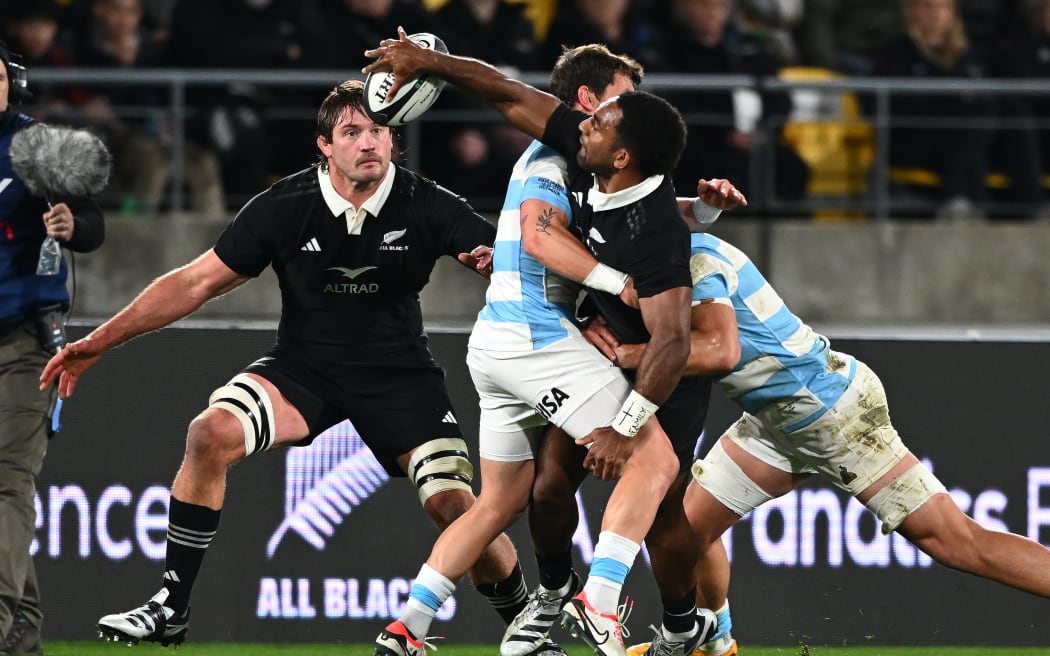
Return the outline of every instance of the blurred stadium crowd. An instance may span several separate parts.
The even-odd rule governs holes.
[[[102,135],[114,153],[116,168],[109,204],[131,212],[165,210],[171,182],[169,87],[34,82],[33,73],[44,68],[334,70],[333,81],[357,75],[367,60],[362,53],[403,26],[440,35],[453,53],[478,57],[499,66],[525,72],[548,72],[563,45],[601,42],[640,61],[648,73],[741,74],[760,77],[825,76],[1050,80],[1050,0],[8,0],[0,11],[0,37],[25,60],[35,98],[23,109],[40,120],[89,127]],[[969,93],[964,82],[954,94],[892,96],[889,163],[899,184],[930,198],[929,215],[948,221],[993,218],[1047,220],[1050,154],[1050,93],[1021,95]],[[188,87],[184,181],[190,210],[214,213],[232,211],[275,179],[305,167],[315,158],[312,109],[327,89],[249,84],[232,80],[227,86]],[[752,198],[765,193],[788,201],[812,195],[825,171],[785,125],[798,107],[794,95],[760,90],[750,95],[708,90],[666,92],[690,122],[690,140],[676,184],[687,195],[699,177],[727,177]],[[498,120],[428,125],[419,142],[420,171],[470,199],[481,212],[498,210],[510,167],[526,144],[521,135]],[[445,91],[437,108],[477,108],[454,91]],[[872,98],[857,95],[858,116],[871,118]],[[874,147],[869,132],[861,149]]]

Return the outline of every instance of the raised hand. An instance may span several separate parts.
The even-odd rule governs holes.
[[[703,203],[711,207],[722,210],[729,210],[739,206],[747,206],[747,199],[731,182],[725,179],[713,179],[709,180],[699,179],[697,189],[697,195]]]
[[[434,52],[412,41],[408,36],[403,27],[398,26],[398,38],[382,40],[377,48],[365,51],[363,55],[376,60],[362,68],[362,73],[367,74],[377,71],[383,71],[388,70],[394,73],[395,81],[387,91],[387,98],[395,97],[398,91],[405,81],[411,78],[424,69],[424,62]]]

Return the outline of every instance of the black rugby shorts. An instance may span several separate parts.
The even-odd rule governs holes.
[[[294,446],[308,446],[316,436],[345,419],[349,420],[380,463],[391,476],[406,476],[396,462],[398,457],[431,440],[441,438],[463,438],[445,383],[443,370],[439,366],[399,367],[367,365],[349,366],[317,361],[286,353],[271,353],[269,357],[253,363],[243,371],[259,375],[273,383],[305,419],[311,433]]]
[[[713,378],[704,376],[683,377],[666,402],[660,406],[656,416],[671,442],[680,465],[681,470],[688,471],[692,464],[697,445],[703,431],[708,412]]]

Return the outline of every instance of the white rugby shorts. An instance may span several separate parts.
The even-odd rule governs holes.
[[[884,388],[876,374],[862,362],[858,361],[855,377],[840,399],[822,416],[805,428],[789,433],[779,431],[759,416],[746,413],[726,431],[726,436],[751,455],[779,470],[796,474],[821,473],[838,487],[853,495],[867,489],[905,457],[908,451],[890,420]],[[710,482],[699,478],[698,482],[718,497],[729,492],[710,489]]]
[[[559,426],[574,439],[585,436],[597,427],[610,425],[631,388],[622,371],[606,358],[577,331],[572,331],[568,337],[538,350],[522,351],[495,351],[468,348],[467,363],[480,399],[479,456],[491,460],[512,462],[533,459],[533,448],[528,436],[537,434],[537,428],[549,423]]]

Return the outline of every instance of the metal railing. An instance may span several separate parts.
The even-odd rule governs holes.
[[[894,206],[890,176],[890,126],[903,124],[890,115],[890,101],[894,95],[950,95],[962,92],[995,96],[1050,96],[1050,80],[1007,80],[876,78],[844,78],[816,81],[789,81],[774,77],[756,78],[749,76],[715,76],[684,74],[650,74],[645,77],[644,88],[657,93],[697,91],[712,92],[751,89],[761,92],[805,90],[833,93],[850,93],[871,98],[869,114],[861,119],[874,128],[874,158],[865,195],[854,204],[878,219],[889,216]],[[72,68],[68,69],[38,69],[30,71],[30,84],[74,85],[88,89],[93,85],[167,88],[172,141],[171,156],[170,209],[179,211],[186,206],[183,165],[186,157],[186,123],[193,110],[187,104],[187,90],[193,87],[225,87],[231,85],[254,85],[267,88],[313,88],[318,90],[318,103],[328,89],[345,79],[361,79],[361,72],[349,70],[298,70],[184,69],[139,69],[127,70]],[[440,110],[436,108],[402,130],[408,166],[419,167],[420,133],[430,123],[493,122],[502,120],[496,112],[488,110]],[[269,115],[285,120],[314,121],[318,106],[276,104],[265,108]],[[791,204],[767,195],[763,201],[769,210],[787,212],[811,209],[812,202]],[[758,127],[771,135],[787,121],[789,117],[767,117]],[[546,89],[547,73],[526,73],[519,76],[522,81]],[[1050,121],[1037,117],[1036,127],[1050,130]],[[703,122],[705,117],[687,116],[687,121]],[[945,125],[959,126],[958,121],[948,120]],[[995,129],[1011,128],[997,123]],[[992,126],[974,125],[975,129]]]

